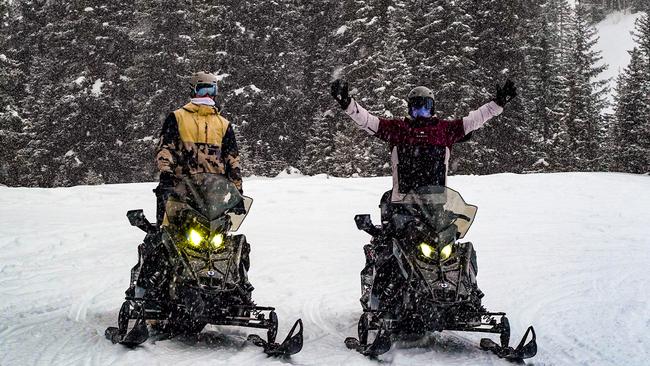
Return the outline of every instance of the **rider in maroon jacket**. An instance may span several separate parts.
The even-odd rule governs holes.
[[[430,185],[446,186],[447,166],[452,146],[465,138],[467,134],[482,127],[488,120],[502,113],[504,104],[516,96],[516,88],[513,82],[508,80],[503,87],[497,86],[497,92],[494,100],[469,113],[465,118],[454,120],[443,120],[434,115],[434,96],[431,90],[422,86],[415,87],[408,95],[408,116],[403,118],[384,119],[371,114],[349,95],[347,82],[338,79],[331,84],[331,94],[359,127],[370,134],[390,143],[393,178],[392,201],[398,201],[407,193],[419,187]]]

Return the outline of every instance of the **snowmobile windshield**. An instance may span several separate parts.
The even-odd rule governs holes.
[[[177,211],[182,208],[177,206],[189,206],[211,223],[220,220],[227,214],[230,218],[231,225],[230,230],[235,232],[240,226],[249,210],[253,200],[247,196],[242,196],[234,184],[222,175],[209,173],[200,173],[185,178],[174,188],[174,196],[169,200],[174,201],[172,206],[176,206],[174,211]],[[233,209],[239,205],[242,199],[244,203],[245,213],[235,213]],[[168,207],[167,214],[173,214]]]
[[[411,211],[437,227],[437,229],[443,229],[453,224],[457,226],[458,240],[465,236],[474,220],[477,210],[477,206],[468,205],[457,191],[443,186],[424,186],[412,191],[399,201],[392,202],[392,204],[405,205]]]

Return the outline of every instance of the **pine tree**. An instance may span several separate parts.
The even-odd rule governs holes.
[[[334,75],[332,67],[338,66],[333,49],[334,40],[345,32],[336,23],[339,17],[337,10],[340,2],[330,1],[310,2],[305,9],[305,19],[311,25],[306,32],[304,42],[306,46],[305,75],[305,85],[303,91],[311,109],[304,110],[305,115],[310,117],[309,127],[302,132],[302,136],[307,141],[298,165],[302,172],[308,174],[331,174],[334,168],[332,161],[332,154],[334,150],[334,141],[333,136],[336,125],[335,121],[340,118],[340,108],[330,95],[330,82],[339,75]]]
[[[452,161],[452,167],[458,165],[459,171],[486,174],[502,171],[520,172],[528,170],[536,160],[534,141],[530,133],[531,127],[523,106],[526,80],[527,71],[525,62],[526,38],[526,30],[530,28],[525,6],[519,2],[488,1],[472,6],[472,1],[460,3],[473,30],[471,34],[477,39],[473,46],[472,59],[480,70],[479,77],[472,82],[473,96],[467,99],[466,108],[458,114],[459,118],[492,99],[496,91],[496,84],[503,84],[508,77],[520,86],[520,97],[515,99],[507,105],[503,114],[482,129],[474,133],[471,143],[458,148]]]
[[[635,28],[633,32],[633,37],[635,42],[638,46],[640,53],[640,57],[644,59],[646,66],[648,69],[647,73],[650,74],[650,17],[647,13],[643,15],[636,21]]]
[[[562,56],[564,51],[563,35],[568,25],[568,16],[570,8],[565,0],[548,0],[543,2],[531,4],[524,9],[523,47],[524,55],[523,71],[520,79],[519,100],[523,109],[523,115],[528,124],[527,132],[531,144],[526,153],[535,158],[533,164],[528,169],[534,171],[552,171],[557,168],[553,158],[553,150],[556,137],[560,131],[560,125],[559,120],[562,115],[561,102],[564,98],[565,93],[564,76],[567,74]]]
[[[314,117],[311,128],[309,129],[305,148],[298,166],[303,173],[311,175],[325,173],[329,173],[333,170],[332,163],[332,157],[334,141],[329,125],[332,118],[331,114],[323,115],[320,118]]]
[[[368,150],[361,144],[368,140],[359,136],[356,126],[351,123],[346,123],[339,127],[333,137],[334,143],[331,161],[332,163],[332,175],[339,177],[347,177],[360,175],[367,171],[370,164],[370,158]]]
[[[632,2],[632,6],[633,10],[638,12],[639,11],[650,12],[650,3],[646,0],[631,0]]]
[[[25,87],[27,79],[21,68],[21,63],[11,57],[17,53],[16,49],[11,47],[9,40],[12,31],[13,19],[15,15],[6,1],[0,1],[0,50],[5,53],[0,53],[0,184],[13,185],[21,184],[21,177],[16,175],[17,161],[15,161],[15,152],[22,148],[27,141],[28,137],[23,131],[25,123],[20,102],[25,95]]]
[[[602,58],[595,48],[598,39],[595,29],[589,23],[585,8],[578,5],[574,16],[571,21],[571,28],[568,33],[567,52],[565,56],[566,72],[566,91],[565,99],[562,103],[563,114],[562,123],[563,130],[560,134],[556,152],[556,159],[565,170],[589,170],[599,164],[599,143],[600,131],[603,122],[601,113],[606,104],[605,95],[608,91],[606,87],[608,80],[598,80],[599,74],[606,69],[607,65],[598,65]]]
[[[613,140],[616,144],[615,155],[612,160],[612,166],[614,170],[636,173],[650,173],[650,75],[648,71],[647,60],[643,58],[643,53],[638,47],[630,52],[631,56],[630,64],[619,77],[616,92],[616,123],[612,134]]]
[[[132,20],[137,26],[138,31],[132,33],[131,38],[136,45],[130,51],[133,55],[132,65],[124,73],[124,77],[128,82],[128,92],[131,97],[131,118],[127,129],[128,137],[126,149],[131,154],[127,164],[131,169],[130,180],[153,180],[155,174],[154,153],[163,121],[168,114],[188,102],[189,94],[189,78],[192,72],[189,61],[189,50],[196,46],[191,36],[190,19],[195,19],[190,2],[165,0],[143,0],[135,3]]]

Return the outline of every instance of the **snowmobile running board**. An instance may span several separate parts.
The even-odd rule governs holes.
[[[262,347],[267,355],[277,357],[288,357],[300,351],[303,345],[303,324],[300,318],[296,321],[284,341],[280,344],[275,342],[278,325],[278,320],[273,307],[245,306],[233,306],[239,309],[251,311],[259,315],[255,317],[229,317],[217,319],[203,319],[209,324],[216,325],[239,326],[262,329],[267,329],[267,340],[262,339],[259,335],[252,334],[248,336],[247,341],[257,346]],[[105,337],[114,344],[118,343],[132,349],[145,342],[149,337],[149,331],[147,325],[147,320],[161,320],[166,319],[161,312],[147,312],[139,299],[132,299],[123,303],[118,316],[118,327],[108,327],[105,332]],[[259,314],[262,311],[270,311],[269,317]],[[130,320],[134,320],[132,327],[128,329]],[[173,339],[174,333],[168,337]]]

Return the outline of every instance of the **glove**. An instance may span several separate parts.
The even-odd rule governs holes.
[[[348,108],[349,104],[351,103],[351,99],[349,95],[348,84],[345,80],[337,79],[331,85],[331,94],[333,98],[337,101],[344,110]]]
[[[161,186],[168,187],[174,187],[176,178],[174,174],[170,171],[164,171],[160,173],[160,180]]]
[[[496,87],[497,90],[495,99],[494,100],[499,106],[503,107],[511,100],[517,96],[516,86],[512,81],[508,79],[502,87],[497,84]]]
[[[233,206],[232,212],[237,215],[241,215],[246,213],[246,210],[244,204],[244,200],[241,200],[234,208]]]

